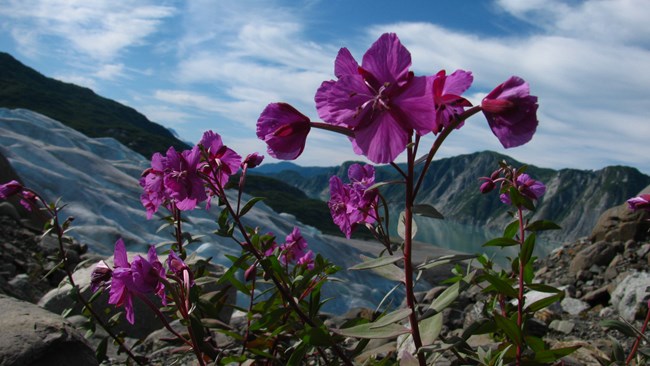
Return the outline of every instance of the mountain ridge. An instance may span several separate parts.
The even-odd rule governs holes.
[[[75,129],[90,137],[112,137],[148,159],[156,151],[166,151],[171,145],[179,149],[187,149],[188,145],[174,136],[172,132],[160,125],[149,120],[135,109],[99,95],[90,89],[50,78],[23,64],[8,53],[0,52],[0,107],[12,109],[28,109],[47,116]]]

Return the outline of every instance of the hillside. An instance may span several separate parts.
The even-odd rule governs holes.
[[[171,146],[186,148],[186,144],[179,140],[166,128],[149,120],[134,109],[95,94],[92,90],[72,84],[49,78],[24,65],[7,53],[0,52],[0,107],[12,109],[18,108],[27,109],[43,114],[79,131],[90,137],[113,137],[126,146],[148,158],[156,151],[165,151]]]
[[[620,204],[650,184],[650,177],[631,167],[612,166],[596,171],[569,169],[556,170],[529,166],[528,173],[533,177],[544,182],[548,188],[540,203],[536,217],[553,220],[564,228],[560,231],[549,232],[548,239],[569,241],[588,235],[600,215],[607,209]],[[418,196],[418,202],[431,204],[444,214],[448,220],[495,230],[501,229],[509,218],[506,206],[500,203],[497,191],[484,195],[479,192],[479,177],[488,175],[496,168],[499,161],[504,160],[516,166],[524,165],[508,156],[488,151],[475,153],[437,160],[433,162]],[[301,175],[301,168],[292,168],[288,165],[280,166],[274,171],[272,166],[267,166],[265,171],[272,176],[281,177],[286,182],[304,191],[308,196],[325,200],[329,199],[328,186],[329,177],[335,174],[347,180],[347,167],[353,162],[347,162],[337,167],[309,168],[309,176]],[[403,202],[403,193],[399,186],[392,185],[381,188],[383,193],[389,202]],[[386,181],[399,179],[398,174],[389,166],[377,167],[377,181]]]

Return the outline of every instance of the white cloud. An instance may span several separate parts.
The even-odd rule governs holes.
[[[48,49],[52,40],[63,42],[63,48],[70,48],[69,51],[98,60],[106,61],[114,59],[126,48],[142,44],[151,34],[155,33],[164,19],[172,16],[176,10],[172,7],[155,5],[133,0],[116,2],[108,0],[87,1],[81,0],[7,0],[0,8],[0,15],[10,19],[20,20],[10,26],[15,40],[25,52],[35,54],[41,48]],[[30,32],[30,37],[18,36],[24,32]]]
[[[112,80],[123,75],[124,71],[124,65],[120,63],[118,64],[105,64],[100,66],[98,71],[95,72],[95,76],[101,79]]]

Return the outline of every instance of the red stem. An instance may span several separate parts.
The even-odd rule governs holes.
[[[524,264],[520,254],[519,259],[518,290],[517,319],[517,324],[519,329],[522,330],[523,316],[524,290],[524,279],[523,275],[524,271]],[[525,234],[523,216],[523,212],[522,208],[518,208],[519,223],[520,237],[520,253],[521,254],[525,240]],[[516,359],[517,365],[521,365],[522,348],[520,343],[518,342],[516,352]]]
[[[636,339],[630,354],[626,360],[626,365],[630,364],[636,353],[640,344],[641,339],[647,328],[648,324],[650,321],[650,303],[649,303],[646,317],[642,326],[641,332]]]

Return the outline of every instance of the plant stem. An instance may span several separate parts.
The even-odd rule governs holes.
[[[524,291],[524,265],[520,254],[519,258],[518,289],[517,316],[517,325],[520,331],[522,331],[523,317]],[[525,241],[525,230],[523,216],[523,209],[519,206],[518,211],[519,226],[520,246],[519,252],[521,255]],[[518,342],[516,352],[516,364],[521,366],[522,348],[520,342]]]
[[[412,224],[413,214],[412,209],[414,200],[413,191],[414,161],[414,154],[412,149],[407,149],[408,158],[408,171],[406,177],[406,190],[404,220],[404,247],[403,251],[404,259],[404,277],[406,292],[406,297],[407,305],[411,312],[409,316],[409,320],[411,327],[411,332],[416,351],[417,356],[420,366],[426,366],[426,361],[424,355],[418,351],[422,346],[414,298],[413,287],[412,250],[412,233],[413,229]]]
[[[626,360],[626,365],[630,364],[630,363],[633,359],[637,351],[641,341],[642,337],[642,336],[645,332],[650,321],[650,302],[648,305],[648,310],[643,324],[640,333],[637,337],[630,353]]]

